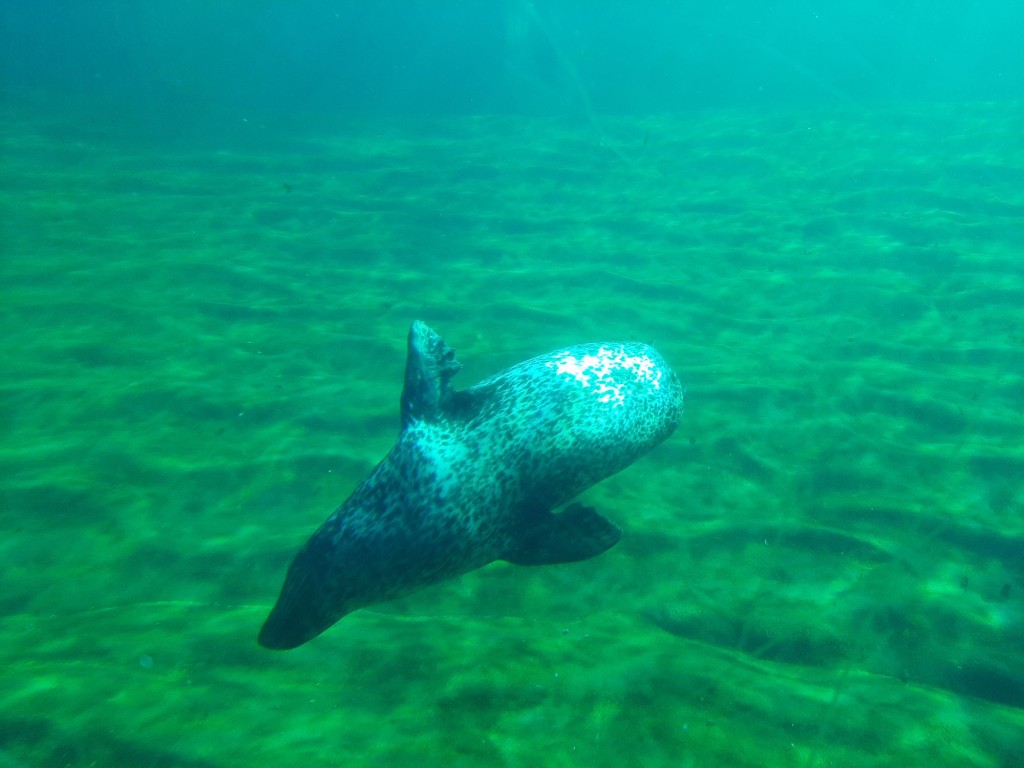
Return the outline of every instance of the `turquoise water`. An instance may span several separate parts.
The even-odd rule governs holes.
[[[958,85],[940,99],[869,99],[845,82],[804,99],[826,63],[780,64],[774,78],[794,77],[788,97],[691,104],[692,109],[634,109],[569,34],[568,12],[539,4],[516,31],[552,47],[523,87],[531,107],[394,111],[401,92],[382,82],[387,108],[221,124],[200,99],[166,123],[169,98],[151,87],[152,70],[135,83],[151,105],[119,112],[60,100],[59,77],[4,78],[0,191],[1,424],[0,764],[210,766],[446,765],[1013,766],[1024,756],[1024,428],[1024,110],[1018,101]],[[408,323],[427,320],[459,352],[461,388],[533,355],[581,341],[631,339],[653,343],[688,385],[684,423],[663,446],[582,496],[625,531],[614,550],[584,563],[527,569],[502,563],[349,616],[313,643],[279,654],[254,643],[294,551],[389,449],[396,435]],[[563,88],[570,110],[549,110],[540,82]],[[748,66],[766,47],[736,43],[719,61],[746,53]],[[895,91],[910,87],[905,76],[872,66]],[[159,35],[133,16],[119,15],[121,25]],[[669,97],[647,91],[634,107]]]

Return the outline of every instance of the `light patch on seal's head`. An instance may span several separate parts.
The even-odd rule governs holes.
[[[599,402],[612,405],[616,407],[624,405],[626,397],[632,391],[645,388],[660,389],[663,372],[654,360],[645,354],[631,355],[627,353],[624,346],[610,349],[601,345],[596,353],[577,356],[568,351],[559,352],[545,366],[555,369],[556,375],[571,377],[583,387],[591,389]]]

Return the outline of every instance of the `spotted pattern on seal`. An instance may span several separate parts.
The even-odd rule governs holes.
[[[532,358],[458,393],[448,382],[460,367],[449,347],[425,325],[415,322],[411,331],[403,407],[404,427],[394,448],[306,543],[291,565],[279,600],[261,632],[260,642],[270,648],[289,648],[303,643],[355,609],[397,597],[503,558],[518,562],[561,562],[595,555],[617,541],[617,528],[595,514],[581,519],[616,532],[614,539],[598,530],[605,541],[577,546],[554,540],[550,551],[531,559],[531,548],[546,547],[545,537],[568,536],[550,514],[595,483],[621,470],[671,435],[683,412],[683,387],[663,359],[651,346],[635,342],[581,344]]]

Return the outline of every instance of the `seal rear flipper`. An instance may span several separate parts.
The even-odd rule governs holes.
[[[413,321],[409,333],[404,386],[401,401],[402,429],[406,428],[412,420],[427,420],[438,417],[454,395],[451,379],[462,367],[456,358],[454,350],[434,331],[421,321]]]
[[[558,515],[547,512],[530,516],[529,523],[522,531],[510,550],[500,558],[512,563],[523,565],[541,565],[576,562],[594,557],[608,550],[620,540],[622,533],[618,527],[589,507],[574,502]]]

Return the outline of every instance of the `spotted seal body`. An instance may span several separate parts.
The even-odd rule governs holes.
[[[352,610],[405,595],[424,586],[471,571],[499,559],[520,564],[568,563],[596,556],[617,543],[622,531],[591,509],[574,503],[556,515],[552,513],[591,485],[619,471],[669,437],[683,411],[683,388],[657,351],[641,343],[597,343],[574,346],[525,361],[464,391],[455,391],[450,381],[460,368],[452,349],[424,323],[414,322],[409,333],[407,366],[401,404],[402,428],[396,445],[349,497],[310,538],[291,563],[280,597],[259,634],[259,644],[272,649],[292,649],[314,638]]]

